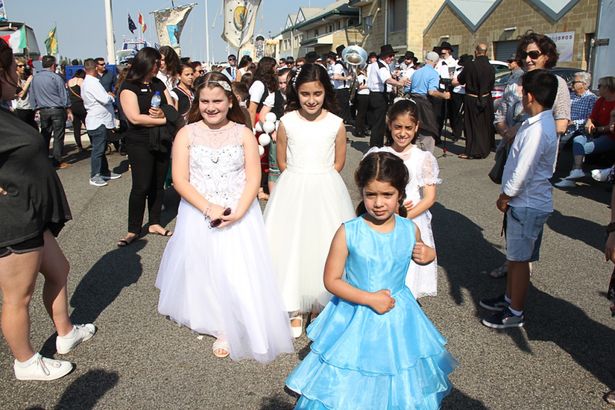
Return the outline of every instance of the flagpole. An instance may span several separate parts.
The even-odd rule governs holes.
[[[107,60],[109,64],[116,64],[116,60],[114,44],[113,24],[112,17],[112,0],[105,0],[105,14],[106,30]]]
[[[206,48],[206,53],[207,65],[208,71],[211,67],[210,50],[209,27],[208,8],[208,1],[206,0],[204,1],[205,7],[205,26]]]

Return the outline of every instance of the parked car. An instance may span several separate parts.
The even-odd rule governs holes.
[[[510,73],[510,70],[508,66],[508,63],[497,60],[490,60],[490,64],[494,67],[496,75],[503,73]]]
[[[491,93],[494,101],[502,97],[505,88],[507,84],[510,77],[510,72],[503,72],[499,73],[496,73],[496,78],[495,82],[494,87]],[[576,73],[585,71],[579,68],[561,67],[553,67],[550,71],[554,74],[559,76],[563,78],[570,87]]]

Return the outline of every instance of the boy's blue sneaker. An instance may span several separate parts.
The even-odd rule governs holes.
[[[496,312],[500,312],[506,309],[510,305],[505,299],[505,293],[497,297],[488,299],[481,299],[478,304],[485,309]]]
[[[482,324],[488,327],[495,329],[502,329],[520,327],[524,326],[524,315],[517,316],[512,313],[510,309],[506,308],[501,312],[495,314],[489,318],[482,320]]]

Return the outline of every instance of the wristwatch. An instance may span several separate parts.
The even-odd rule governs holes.
[[[610,222],[606,227],[606,231],[607,235],[615,231],[615,222]]]

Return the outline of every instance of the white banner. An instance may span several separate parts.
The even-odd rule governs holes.
[[[553,40],[557,47],[557,52],[559,53],[559,57],[558,62],[571,62],[573,59],[574,42],[575,34],[575,31],[570,32],[564,32],[544,34]]]
[[[261,0],[224,0],[224,29],[222,37],[231,47],[239,48],[250,41],[254,33],[256,21],[256,17]]]
[[[160,46],[166,45],[175,48],[180,55],[180,37],[185,23],[190,12],[195,5],[195,3],[187,5],[179,6],[174,8],[158,10],[150,13],[154,15],[157,34]]]

